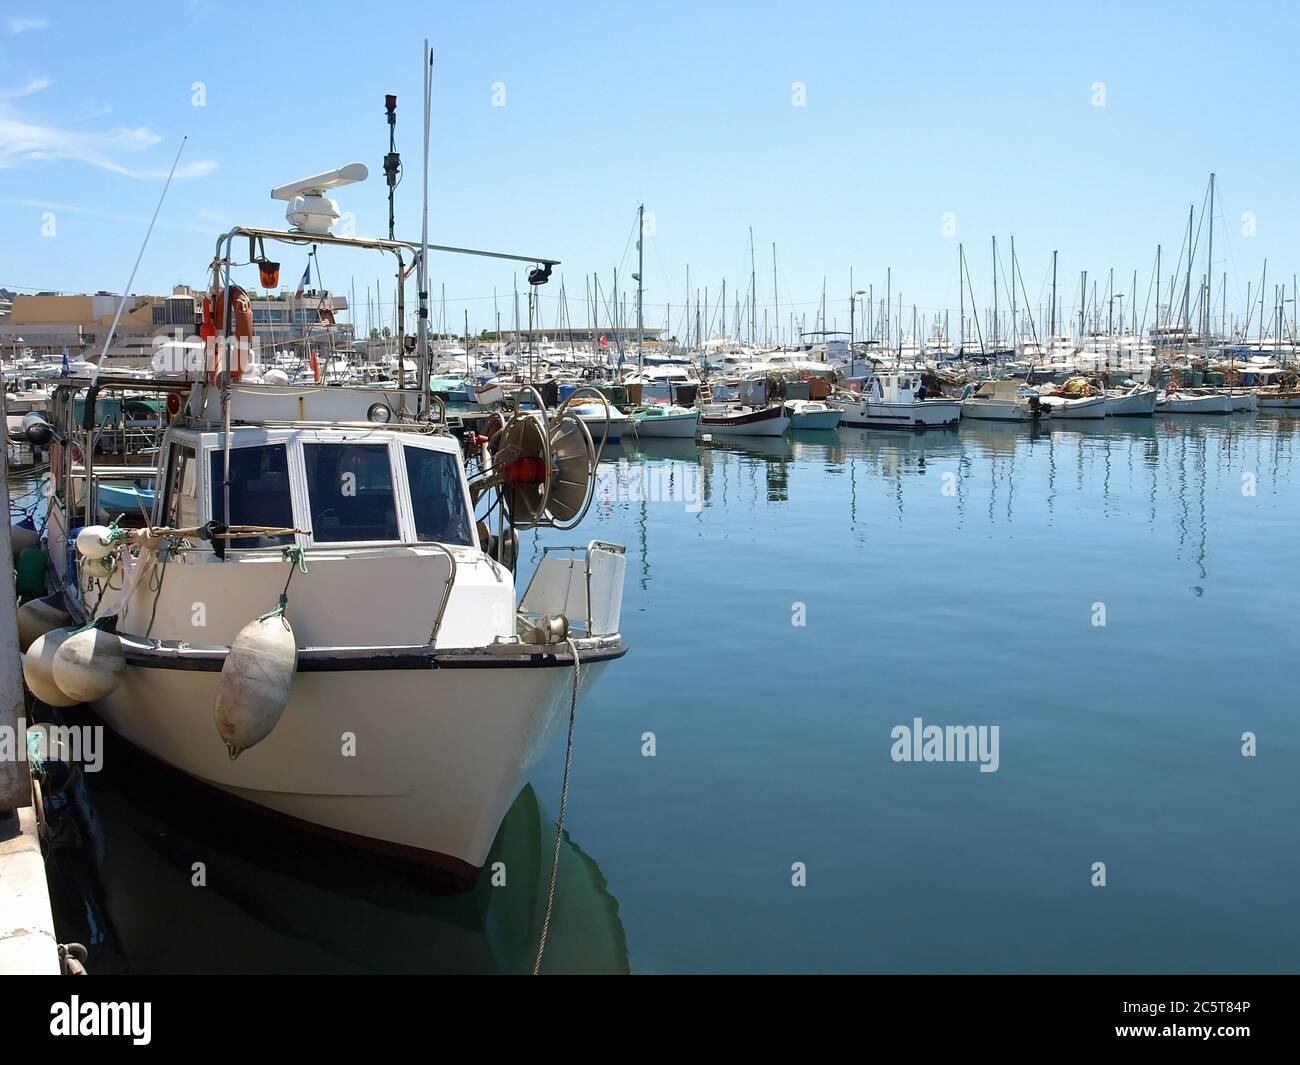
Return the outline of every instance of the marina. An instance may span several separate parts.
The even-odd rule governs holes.
[[[1244,163],[1241,137],[1277,134],[1241,101],[1285,88],[1271,67],[1256,88],[1134,68],[1129,43],[1169,30],[1168,49],[1204,44],[1136,9],[1106,12],[1115,37],[1057,14],[767,5],[630,14],[569,9],[344,12],[332,0],[241,46],[239,76],[197,53],[221,14],[201,0],[140,32],[194,73],[142,68],[84,92],[50,73],[58,56],[125,44],[109,13],[0,19],[0,210],[18,223],[0,239],[0,397],[10,566],[0,590],[0,969],[21,992],[14,1032],[189,1048],[203,1029],[248,1042],[257,988],[286,991],[289,976],[333,975],[311,1004],[322,1016],[394,1018],[405,1036],[428,1030],[428,985],[362,980],[365,975],[851,975],[874,978],[871,1018],[928,1032],[936,1019],[1046,1046],[1160,1034],[1219,1039],[1278,1029],[1286,1014],[1266,980],[1300,970],[1296,809],[1300,743],[1292,686],[1300,576],[1289,563],[1300,511],[1300,217],[1281,167]],[[345,33],[343,57],[284,108],[271,86],[328,28]],[[1120,1029],[1134,1002],[1161,1003],[1195,1031]],[[276,1051],[307,1024],[266,1015]],[[892,977],[961,976],[932,993]],[[188,975],[222,977],[214,995],[188,993]],[[1023,158],[1020,167],[971,168],[973,158]],[[1036,167],[1036,147],[1073,165]]]

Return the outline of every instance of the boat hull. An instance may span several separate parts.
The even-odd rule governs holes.
[[[690,414],[639,418],[633,418],[632,430],[639,438],[669,439],[695,438],[699,414],[692,411]]]
[[[1139,392],[1131,392],[1115,396],[1109,394],[1106,398],[1106,415],[1113,417],[1133,417],[1150,416],[1155,413],[1159,393],[1152,389]]]
[[[1158,401],[1156,412],[1162,414],[1227,414],[1232,412],[1231,400],[1227,395],[1217,394],[1197,395],[1174,394]]]
[[[778,437],[784,434],[789,426],[790,418],[780,406],[745,412],[701,412],[697,425],[697,433],[710,435]]]
[[[982,399],[966,399],[961,401],[961,417],[982,420],[1007,421],[1032,421],[1033,415],[1027,403]]]
[[[337,838],[438,869],[452,887],[473,884],[505,814],[535,762],[567,724],[574,672],[562,646],[532,657],[410,649],[405,657],[380,649],[357,660],[304,653],[282,718],[269,737],[231,761],[217,732],[213,712],[223,657],[150,656],[136,647],[117,692],[94,708],[126,740],[169,766],[244,801]],[[588,692],[608,661],[626,651],[621,642],[582,661],[582,693]]]
[[[789,428],[793,431],[824,431],[837,429],[841,422],[841,412],[837,410],[828,411],[798,412],[791,415]]]
[[[1100,420],[1107,416],[1108,409],[1107,398],[1103,395],[1075,399],[1063,397],[1043,397],[1042,402],[1050,411],[1053,419],[1089,420]]]
[[[955,425],[962,417],[962,405],[960,400],[926,400],[910,403],[866,402],[844,404],[842,424],[851,427],[889,429],[914,429],[918,430]]]

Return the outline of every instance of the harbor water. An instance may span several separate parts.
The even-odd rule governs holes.
[[[545,971],[1266,972],[1293,969],[1300,946],[1294,825],[1300,810],[1300,728],[1288,668],[1299,652],[1295,550],[1300,420],[1263,415],[1027,425],[971,422],[925,435],[848,429],[767,440],[624,441],[606,454],[593,513],[576,533],[522,533],[520,575],[528,574],[545,544],[610,540],[628,546],[622,629],[631,653],[608,668],[579,712],[564,844]],[[76,775],[56,796],[51,868],[60,938],[88,944],[90,972],[528,971],[540,926],[565,744],[551,748],[505,822],[489,862],[500,862],[506,882],[454,897],[435,897],[407,871],[293,830],[170,775],[117,740],[105,752],[103,771]],[[995,761],[899,761],[897,731],[918,727],[997,726]]]

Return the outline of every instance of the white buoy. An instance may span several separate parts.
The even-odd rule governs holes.
[[[264,374],[263,383],[270,385],[289,385],[289,380],[288,376],[284,371],[277,369],[271,369]]]
[[[23,675],[29,689],[38,700],[52,707],[66,707],[76,705],[79,700],[70,697],[59,688],[53,679],[52,670],[53,659],[59,648],[70,635],[72,630],[65,628],[60,628],[36,637],[23,658]]]
[[[17,611],[17,625],[20,650],[26,653],[37,638],[54,630],[68,625],[71,619],[67,612],[61,608],[59,597],[52,596],[44,598],[31,600],[21,605]]]
[[[83,527],[76,537],[76,549],[81,556],[88,559],[99,559],[103,558],[112,552],[114,547],[109,527],[96,525]]]
[[[126,664],[121,640],[117,635],[94,628],[90,628],[73,634],[63,641],[53,656],[51,672],[53,681],[60,691],[76,702],[95,702],[103,699],[114,692],[122,680]]]
[[[215,706],[215,719],[218,730],[233,761],[244,750],[266,738],[279,722],[289,697],[297,660],[297,647],[291,626],[284,616],[277,613],[248,624],[239,632],[231,646],[221,672]]]

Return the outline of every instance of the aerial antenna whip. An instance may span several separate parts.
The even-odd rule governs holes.
[[[142,244],[119,302],[113,321],[107,334],[99,360],[92,373],[91,380],[92,388],[97,381],[100,370],[104,363],[121,317],[138,269],[172,180],[187,138],[183,137],[165,183]]]

